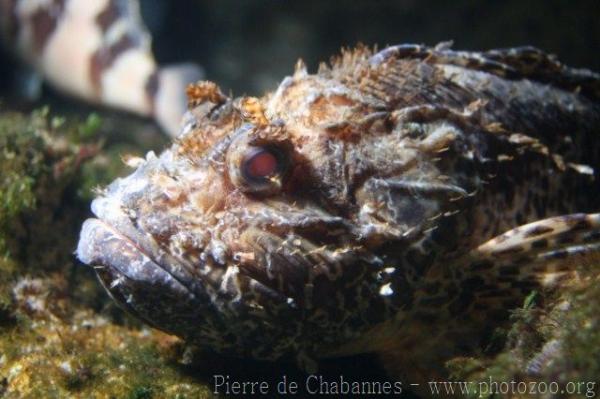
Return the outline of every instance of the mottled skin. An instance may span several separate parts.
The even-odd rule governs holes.
[[[159,158],[150,153],[131,176],[113,182],[91,206],[98,218],[85,222],[77,254],[86,263],[93,264],[104,285],[125,308],[152,325],[219,352],[262,359],[295,358],[309,369],[314,358],[364,352],[379,352],[393,374],[415,380],[443,373],[442,363],[450,356],[469,353],[531,290],[541,285],[558,286],[549,273],[564,271],[552,259],[577,252],[568,244],[588,242],[582,253],[598,247],[598,215],[580,215],[546,220],[481,244],[524,223],[568,213],[597,211],[598,186],[593,174],[599,163],[600,78],[589,71],[567,68],[537,49],[523,48],[476,53],[451,51],[444,43],[435,48],[408,45],[392,47],[375,54],[364,48],[346,52],[311,76],[300,63],[292,77],[285,78],[276,91],[261,98],[226,98],[213,83],[203,82],[189,88],[191,109],[185,116],[182,134]],[[258,150],[267,149],[277,160],[277,168],[265,179],[250,179],[243,163]]]

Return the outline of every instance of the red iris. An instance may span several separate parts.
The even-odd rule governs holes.
[[[276,174],[278,167],[278,158],[271,152],[264,149],[260,149],[249,157],[244,164],[244,171],[247,176],[252,179],[262,179]]]

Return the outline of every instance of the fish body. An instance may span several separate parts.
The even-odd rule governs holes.
[[[102,0],[98,1],[76,0],[1,0],[0,5],[0,30],[5,43],[23,62],[31,67],[58,90],[88,101],[155,118],[164,130],[173,134],[179,131],[179,123],[186,106],[184,91],[186,85],[202,77],[202,71],[198,66],[191,64],[161,67],[157,64],[151,49],[151,37],[141,18],[139,0]]]
[[[569,68],[537,49],[527,47],[476,52],[453,51],[443,43],[434,48],[414,45],[393,46],[376,53],[364,48],[347,51],[311,75],[300,62],[292,76],[286,77],[275,91],[260,98],[229,98],[212,82],[200,82],[187,88],[190,105],[179,137],[159,157],[150,152],[133,173],[110,184],[91,205],[96,218],[84,223],[77,253],[83,262],[94,266],[102,283],[121,306],[151,325],[218,352],[266,360],[295,359],[309,370],[317,358],[367,352],[380,353],[391,373],[416,380],[443,370],[443,362],[452,356],[467,354],[481,343],[486,329],[495,328],[534,288],[558,288],[573,271],[557,264],[555,259],[598,251],[598,188],[595,174],[599,165],[600,77],[589,71]]]

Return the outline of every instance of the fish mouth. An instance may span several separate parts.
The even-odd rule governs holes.
[[[157,260],[157,249],[133,224],[122,209],[119,200],[111,197],[103,197],[92,201],[92,212],[99,218],[92,218],[85,221],[80,234],[80,238],[76,252],[82,262],[96,267],[96,271],[103,267],[112,269],[121,278],[137,281],[146,281],[151,282],[176,280]],[[109,288],[118,285],[119,281],[108,281]]]
[[[288,303],[286,297],[250,277],[240,275],[240,280],[260,298],[255,300],[258,307],[248,304],[242,294],[237,300],[236,294],[238,287],[224,287],[222,278],[213,282],[191,270],[185,263],[179,262],[159,247],[146,232],[137,227],[124,210],[122,197],[110,195],[93,200],[92,211],[98,217],[86,220],[82,227],[76,254],[82,262],[93,267],[99,279],[110,295],[124,310],[153,327],[215,351],[237,355],[271,359],[281,356],[279,352],[272,354],[268,346],[264,347],[259,344],[269,337],[288,337],[295,329],[299,319],[297,310]],[[270,323],[274,317],[272,313],[260,309],[276,306],[282,315],[278,324]],[[233,278],[235,268],[227,269]]]
[[[124,279],[139,281],[155,281],[160,274],[167,274],[138,244],[109,224],[101,219],[92,218],[85,221],[82,227],[80,238],[76,252],[78,257],[82,262],[100,270],[107,268],[113,269],[117,278],[111,281],[106,281],[100,276],[109,291],[120,283]]]
[[[186,273],[184,268],[178,267],[159,253],[155,245],[141,232],[137,229],[113,198],[103,197],[92,201],[92,211],[99,218],[91,218],[85,221],[82,227],[76,253],[78,258],[84,263],[93,267],[102,284],[114,300],[127,311],[151,325],[164,331],[182,336],[188,335],[206,315],[211,313],[208,308],[210,304],[203,295],[201,288],[196,285],[192,276]]]

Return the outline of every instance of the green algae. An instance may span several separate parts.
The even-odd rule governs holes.
[[[169,392],[192,398],[209,396],[208,389],[191,378],[181,375],[171,352],[171,347],[176,344],[173,338],[145,329],[132,328],[116,325],[88,310],[78,310],[70,317],[60,321],[49,315],[36,317],[34,328],[24,323],[5,333],[0,342],[0,352],[4,353],[0,365],[0,373],[5,379],[5,395],[19,397],[134,397],[145,391],[148,397],[165,397],[164,392]]]
[[[0,118],[0,168],[2,175],[0,182],[0,252],[4,253],[7,249],[7,231],[14,218],[22,212],[35,207],[36,197],[33,188],[36,178],[41,172],[43,168],[42,156],[40,151],[44,146],[42,138],[36,134],[36,122],[27,123],[26,119],[21,114],[9,114]]]
[[[600,279],[597,272],[590,272],[600,264],[600,259],[596,259],[590,268],[584,272],[582,285],[569,294],[569,308],[560,313],[557,326],[559,326],[558,335],[562,345],[563,356],[556,357],[550,365],[546,373],[550,376],[564,382],[569,381],[594,381],[600,384]]]
[[[1,113],[0,118],[0,168],[2,175],[0,182],[0,249],[5,257],[22,258],[24,253],[23,242],[37,239],[35,225],[42,225],[55,215],[55,211],[60,209],[65,194],[73,182],[80,164],[96,152],[99,146],[72,139],[77,136],[80,126],[88,126],[84,124],[64,129],[65,133],[58,135],[57,131],[65,122],[60,118],[50,118],[48,109],[44,108],[27,115],[16,113]],[[40,223],[39,218],[47,219]]]
[[[453,359],[446,364],[454,381],[471,381],[476,385],[481,383],[488,387],[494,382],[499,383],[525,382],[535,389],[553,386],[560,391],[554,396],[565,397],[597,397],[599,391],[600,361],[600,278],[597,269],[600,262],[600,257],[593,256],[578,260],[578,276],[570,285],[552,296],[536,293],[526,298],[522,308],[514,310],[510,318],[510,326],[497,332],[503,342],[500,350],[474,357]],[[472,392],[471,397],[481,398],[506,397],[496,392],[479,392]],[[511,397],[531,397],[532,393],[522,394],[516,393]]]
[[[180,373],[176,355],[181,344],[177,339],[142,326],[117,310],[96,280],[91,270],[78,264],[73,255],[82,221],[89,216],[89,202],[94,188],[103,186],[124,172],[125,166],[121,159],[135,144],[113,144],[98,132],[103,129],[103,122],[95,113],[81,122],[54,116],[46,108],[28,114],[0,111],[0,269],[0,397],[42,397],[46,398],[81,397],[147,398],[166,397],[198,398],[208,396],[210,392],[204,384]],[[135,154],[139,156],[144,146],[139,146]]]

